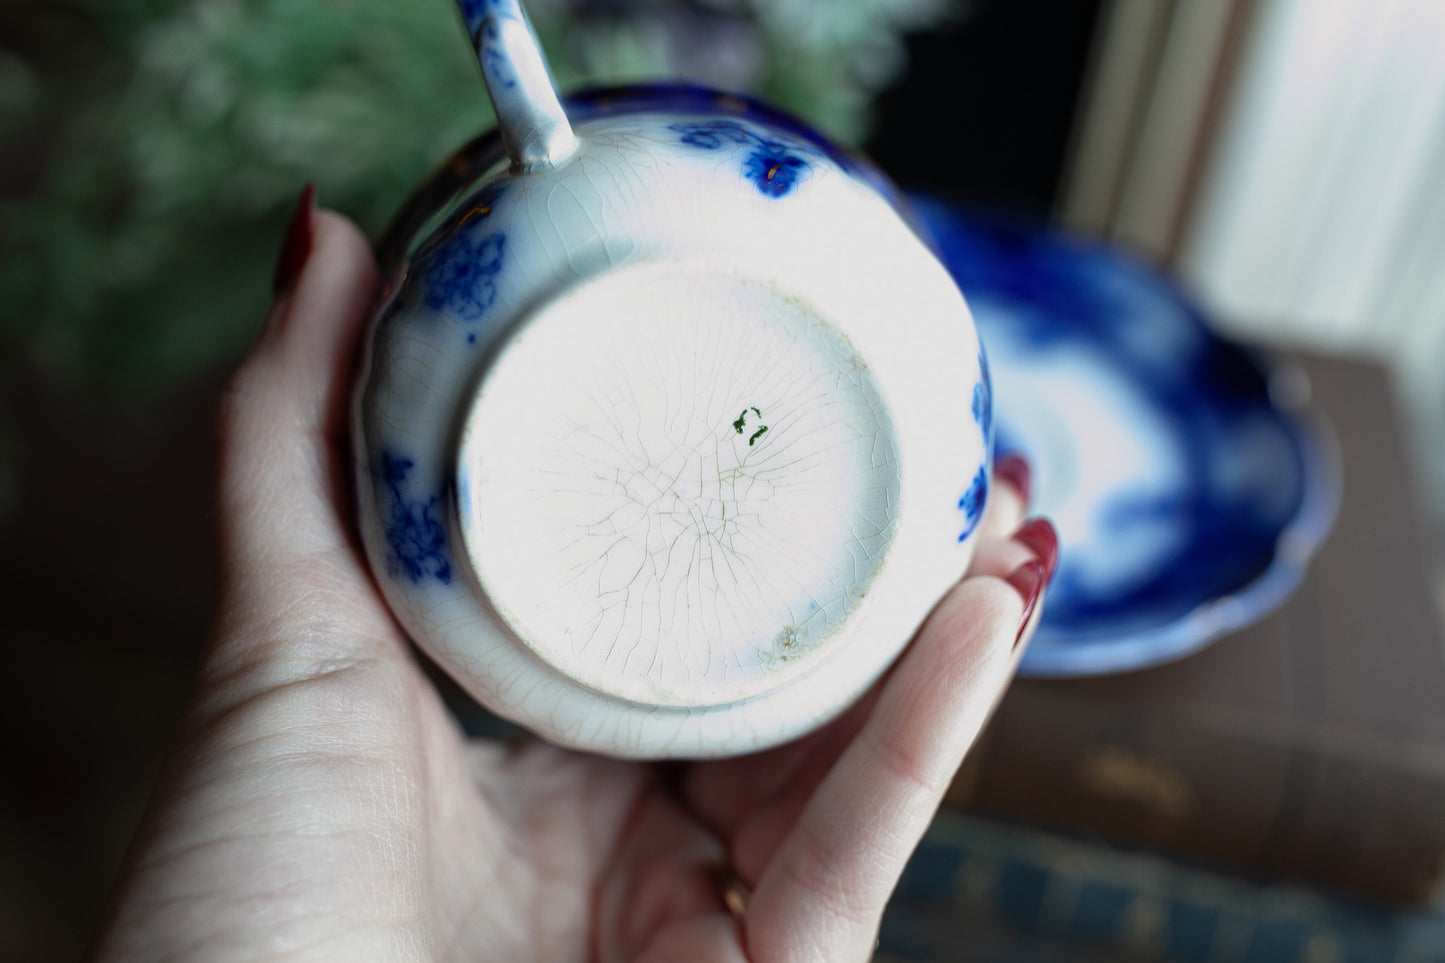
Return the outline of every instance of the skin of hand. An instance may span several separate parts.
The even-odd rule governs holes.
[[[351,519],[346,410],[355,355],[378,282],[368,243],[350,221],[312,208],[305,195],[285,255],[295,261],[252,354],[235,376],[222,404],[217,502],[219,599],[193,698],[92,950],[94,960],[573,960],[800,961],[867,960],[874,948],[883,907],[957,768],[1010,679],[1038,613],[1006,577],[1034,564],[1028,539],[1011,539],[1022,512],[1022,493],[999,474],[971,572],[940,602],[899,662],[860,703],[816,734],[767,752],[713,762],[640,764],[587,755],[535,741],[502,744],[464,739],[386,608],[360,554]],[[741,918],[724,906],[718,878],[728,870],[752,891]]]

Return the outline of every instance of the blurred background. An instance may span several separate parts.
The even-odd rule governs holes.
[[[1230,338],[1317,362],[1343,442],[1346,481],[1333,586],[1368,576],[1399,592],[1360,608],[1345,641],[1364,661],[1316,655],[1307,600],[1282,617],[1294,627],[1269,667],[1252,663],[1269,645],[1235,638],[1188,662],[1090,688],[1031,683],[1010,698],[912,869],[885,932],[884,951],[900,959],[1445,960],[1437,912],[1445,861],[1445,722],[1439,615],[1445,596],[1445,191],[1445,2],[1415,0],[535,0],[527,4],[562,87],[674,76],[761,95],[870,154],[901,184],[963,203],[993,205],[1114,241],[1180,277]],[[375,235],[419,179],[492,119],[451,0],[46,0],[0,7],[0,633],[12,666],[0,685],[7,777],[0,818],[0,960],[71,959],[82,952],[160,763],[204,629],[209,597],[211,416],[220,387],[257,330],[285,217],[304,182]],[[996,761],[1048,743],[1047,724],[1092,713],[1099,735],[1057,766],[1071,810],[1043,812],[1018,799],[1050,790]],[[1268,718],[1269,799],[1250,803],[1235,759],[1251,751],[1249,711]],[[1341,826],[1364,832],[1348,856],[1313,848]],[[1229,686],[1278,675],[1280,687],[1246,706]],[[1394,716],[1333,699],[1334,687],[1393,705]],[[1279,837],[1314,817],[1323,835]]]

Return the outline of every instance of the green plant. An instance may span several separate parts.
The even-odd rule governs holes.
[[[0,344],[26,363],[71,384],[157,388],[230,358],[250,339],[268,300],[267,280],[285,215],[302,183],[315,179],[322,199],[376,232],[426,170],[492,121],[476,68],[450,0],[68,0],[42,5],[27,34],[27,49],[0,58],[0,138],[40,154],[42,173],[32,191],[0,201],[0,297],[7,307],[0,322]],[[902,32],[932,23],[948,11],[947,0],[725,0],[620,4],[537,0],[529,5],[561,86],[682,75],[725,86],[755,89],[847,141],[865,133],[870,99],[902,66]]]

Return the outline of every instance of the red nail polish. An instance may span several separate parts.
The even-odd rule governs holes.
[[[1027,505],[1031,492],[1031,469],[1027,460],[1021,454],[1010,452],[999,457],[995,462],[994,471],[996,477],[1002,478],[1018,491],[1023,502]]]
[[[1051,579],[1056,568],[1058,556],[1058,539],[1056,529],[1048,518],[1038,517],[1024,523],[1013,536],[1013,539],[1028,548],[1042,564],[1045,581]]]
[[[1024,603],[1017,634],[1013,646],[1017,646],[1029,621],[1045,582],[1044,567],[1038,560],[1031,560],[1022,564],[1006,577],[1006,581],[1018,592]]]
[[[303,189],[290,217],[281,252],[276,265],[273,281],[273,295],[279,298],[292,289],[308,258],[312,247],[316,206],[316,190],[314,182],[308,182]]]

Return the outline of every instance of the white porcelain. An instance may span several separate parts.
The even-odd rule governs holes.
[[[982,353],[967,309],[948,273],[907,226],[872,170],[767,107],[693,88],[645,88],[593,95],[531,115],[498,101],[505,160],[492,137],[457,157],[403,214],[397,266],[369,337],[354,410],[361,534],[386,600],[414,640],[488,708],[560,743],[628,757],[697,757],[749,752],[798,736],[841,712],[886,669],[968,563],[987,486],[991,413]],[[535,80],[541,60],[512,3],[486,3],[472,29],[494,94],[512,61],[487,46],[489,36],[521,48]]]

